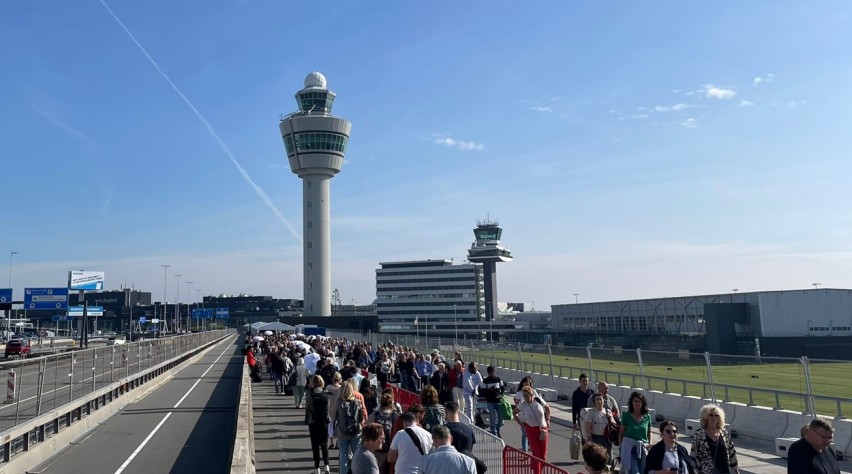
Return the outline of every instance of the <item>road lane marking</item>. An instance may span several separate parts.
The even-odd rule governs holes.
[[[174,412],[170,411],[165,416],[123,464],[119,468],[114,474],[121,474],[129,465],[166,421]],[[188,396],[200,382],[228,350],[228,349],[232,349],[228,343],[223,351],[182,397],[173,407],[173,409],[178,407]]]

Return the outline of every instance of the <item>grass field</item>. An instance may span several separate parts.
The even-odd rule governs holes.
[[[779,362],[767,359],[762,363],[750,359],[728,358],[713,361],[712,372],[718,400],[730,399],[735,402],[750,403],[770,407],[779,406],[788,410],[805,411],[806,383],[801,364],[792,362]],[[706,364],[703,355],[692,354],[690,359],[664,358],[656,356],[642,357],[649,389],[699,396],[710,397]],[[852,413],[852,363],[840,362],[811,362],[810,373],[818,413],[837,417],[839,409],[844,416]],[[639,365],[632,350],[619,356],[610,351],[593,354],[593,367],[596,378],[624,385],[640,386]],[[524,364],[518,365],[518,351],[496,350],[493,355],[498,359],[498,365],[529,372],[550,373],[549,357],[546,353],[521,351],[521,359]],[[554,375],[576,377],[582,372],[589,372],[588,360],[584,350],[559,354],[554,347],[553,362]],[[473,357],[485,363],[491,363],[492,351],[485,348]],[[818,398],[822,396],[846,398],[838,406],[838,401]],[[776,395],[776,391],[793,393]],[[669,379],[667,391],[664,379]]]

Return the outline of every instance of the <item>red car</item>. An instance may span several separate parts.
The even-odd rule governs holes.
[[[11,356],[15,356],[25,358],[29,355],[31,351],[31,347],[24,341],[20,339],[14,339],[7,342],[5,348],[5,357],[8,358]]]

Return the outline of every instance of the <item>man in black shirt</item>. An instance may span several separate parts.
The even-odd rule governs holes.
[[[581,373],[579,377],[579,387],[573,392],[572,399],[572,420],[576,428],[579,426],[579,415],[582,409],[587,407],[589,398],[596,393],[589,386],[589,381],[588,377],[585,373]]]
[[[788,461],[787,474],[840,474],[835,451],[830,445],[834,438],[834,428],[827,420],[816,418],[809,424],[807,432],[804,437],[793,443],[788,450]]]
[[[476,443],[475,436],[473,429],[468,425],[463,424],[459,420],[460,407],[456,402],[452,401],[445,405],[447,419],[445,426],[449,429],[452,436],[451,444],[460,452],[470,453],[474,444]]]

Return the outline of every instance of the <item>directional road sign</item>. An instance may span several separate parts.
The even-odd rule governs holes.
[[[11,303],[12,301],[12,289],[0,289],[0,304],[7,303]]]
[[[216,308],[215,311],[215,318],[218,319],[228,319],[229,317],[229,308]]]
[[[140,317],[139,319],[139,323],[141,324],[145,324],[147,322],[147,318],[145,317]]]
[[[51,319],[56,322],[61,321],[72,321],[73,317],[72,316],[54,315]]]
[[[47,309],[67,309],[68,288],[25,288],[24,299],[24,309],[32,310]]]
[[[212,309],[192,309],[192,319],[212,319],[214,313]]]
[[[86,312],[88,316],[103,316],[103,306],[88,306]],[[71,316],[83,316],[83,306],[72,306],[68,308],[68,314]]]

